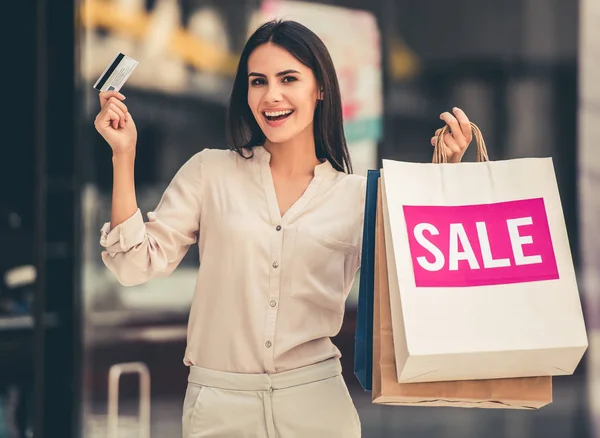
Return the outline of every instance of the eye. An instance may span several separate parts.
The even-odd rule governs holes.
[[[250,84],[252,85],[250,86],[256,86],[263,85],[267,82],[266,81],[264,78],[256,78],[252,80],[251,80]]]
[[[283,84],[284,83],[294,82],[297,81],[297,78],[293,76],[285,76],[282,80]]]

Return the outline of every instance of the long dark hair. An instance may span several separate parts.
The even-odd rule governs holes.
[[[327,48],[319,37],[306,27],[294,21],[273,20],[264,24],[254,32],[247,42],[242,52],[232,90],[227,116],[227,136],[230,147],[242,156],[247,157],[243,149],[250,150],[255,146],[264,144],[266,138],[255,119],[247,103],[248,87],[248,60],[253,51],[260,45],[271,42],[285,49],[297,59],[312,70],[318,86],[323,89],[323,99],[318,101],[314,117],[315,150],[317,158],[328,159],[336,170],[352,173],[352,166],[344,134],[342,112],[341,96],[335,68]]]

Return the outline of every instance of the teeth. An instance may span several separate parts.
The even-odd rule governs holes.
[[[287,110],[285,111],[276,111],[272,112],[266,111],[265,114],[269,117],[275,117],[280,116],[287,115],[292,113],[292,110]]]

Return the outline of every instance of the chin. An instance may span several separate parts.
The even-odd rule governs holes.
[[[276,134],[272,134],[266,135],[266,137],[270,143],[277,144],[284,143],[288,141],[293,138],[294,138],[294,135],[286,134],[282,133],[278,133]]]
[[[294,131],[288,130],[275,129],[263,128],[263,132],[270,143],[284,143],[296,137],[299,133]]]

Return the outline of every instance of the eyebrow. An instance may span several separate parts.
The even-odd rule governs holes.
[[[285,76],[285,75],[293,73],[299,74],[301,73],[297,71],[292,69],[288,69],[288,70],[283,71],[276,74],[277,77]],[[251,72],[248,75],[248,77],[259,77],[266,78],[266,75],[261,73]]]

